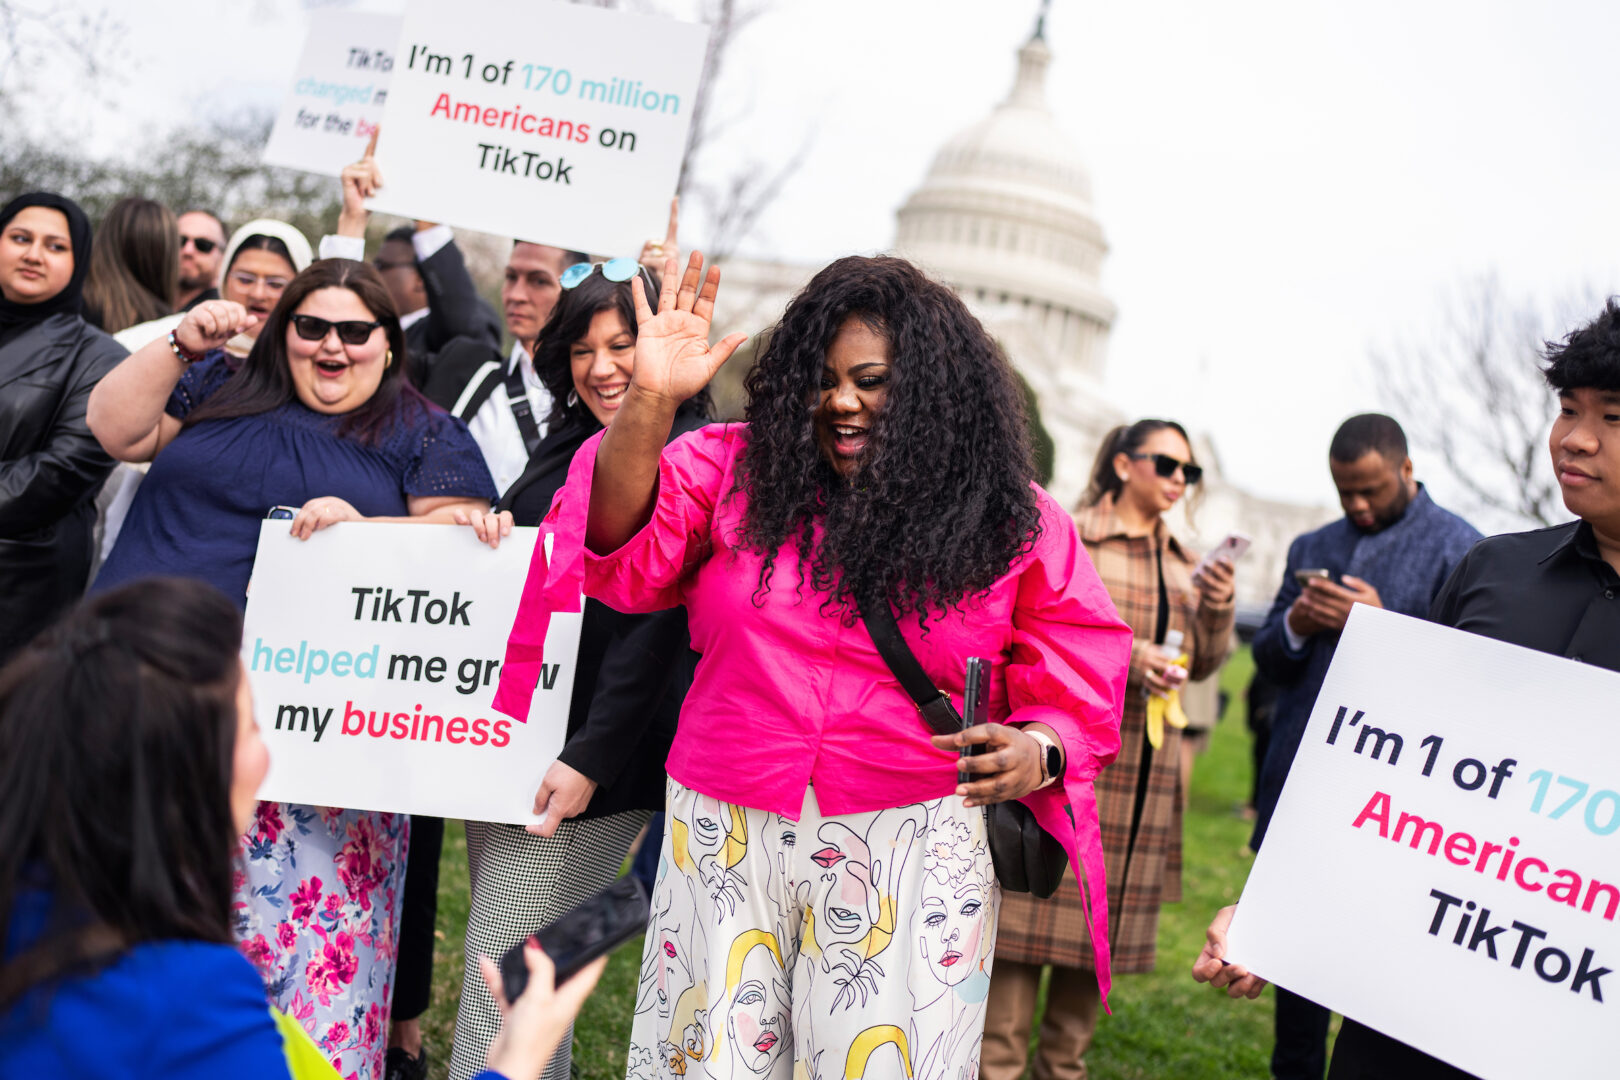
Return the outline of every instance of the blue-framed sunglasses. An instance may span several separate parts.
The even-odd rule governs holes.
[[[639,274],[645,275],[649,286],[655,295],[658,290],[651,276],[637,260],[627,257],[617,257],[602,263],[581,262],[571,265],[563,271],[559,278],[561,289],[572,289],[581,283],[595,271],[599,269],[607,280],[617,283],[627,282]]]

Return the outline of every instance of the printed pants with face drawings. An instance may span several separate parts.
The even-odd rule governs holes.
[[[875,812],[823,817],[809,789],[798,821],[702,796],[670,780],[667,820],[638,989],[627,1074],[633,1080],[977,1080],[999,895],[986,840],[983,809],[965,809],[957,796]]]

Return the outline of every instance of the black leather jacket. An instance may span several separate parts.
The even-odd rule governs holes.
[[[116,341],[75,315],[56,314],[31,327],[0,348],[0,663],[33,637],[84,592],[91,564],[95,495],[115,465],[90,432],[86,422],[87,399],[96,383],[128,354]]]

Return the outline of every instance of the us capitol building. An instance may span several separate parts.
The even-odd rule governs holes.
[[[1058,126],[1046,103],[1045,76],[1052,54],[1044,36],[1044,18],[1020,50],[1011,93],[988,115],[942,145],[923,180],[898,210],[893,250],[955,288],[994,336],[1036,394],[1041,422],[1055,442],[1054,474],[1048,489],[1066,507],[1076,506],[1098,446],[1109,428],[1131,420],[1103,389],[1108,339],[1118,309],[1101,289],[1100,274],[1109,247],[1092,202],[1090,175],[1075,140]],[[1236,528],[1250,535],[1255,543],[1238,568],[1239,607],[1264,611],[1276,593],[1292,538],[1337,516],[1336,507],[1304,506],[1254,497],[1224,479],[1215,445],[1207,435],[1193,431],[1196,454],[1206,471],[1196,530],[1176,521],[1176,532],[1203,550]],[[821,266],[733,259],[724,265],[727,300],[719,333],[774,325],[787,301]],[[724,368],[715,388],[717,403],[725,413],[741,413],[743,363]]]

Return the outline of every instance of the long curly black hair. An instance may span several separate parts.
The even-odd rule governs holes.
[[[793,541],[800,559],[799,583],[829,594],[822,608],[854,623],[857,596],[886,597],[901,614],[915,614],[920,625],[990,587],[1034,543],[1040,525],[1026,412],[1018,382],[1004,354],[956,294],[899,257],[846,257],[827,266],[791,301],[747,378],[749,436],[739,462],[736,490],[747,498],[740,539],[743,546],[764,556],[754,602],[762,604],[781,545]],[[856,317],[885,339],[892,372],[885,407],[874,420],[862,464],[846,481],[819,451],[813,420],[828,349],[843,324]]]

